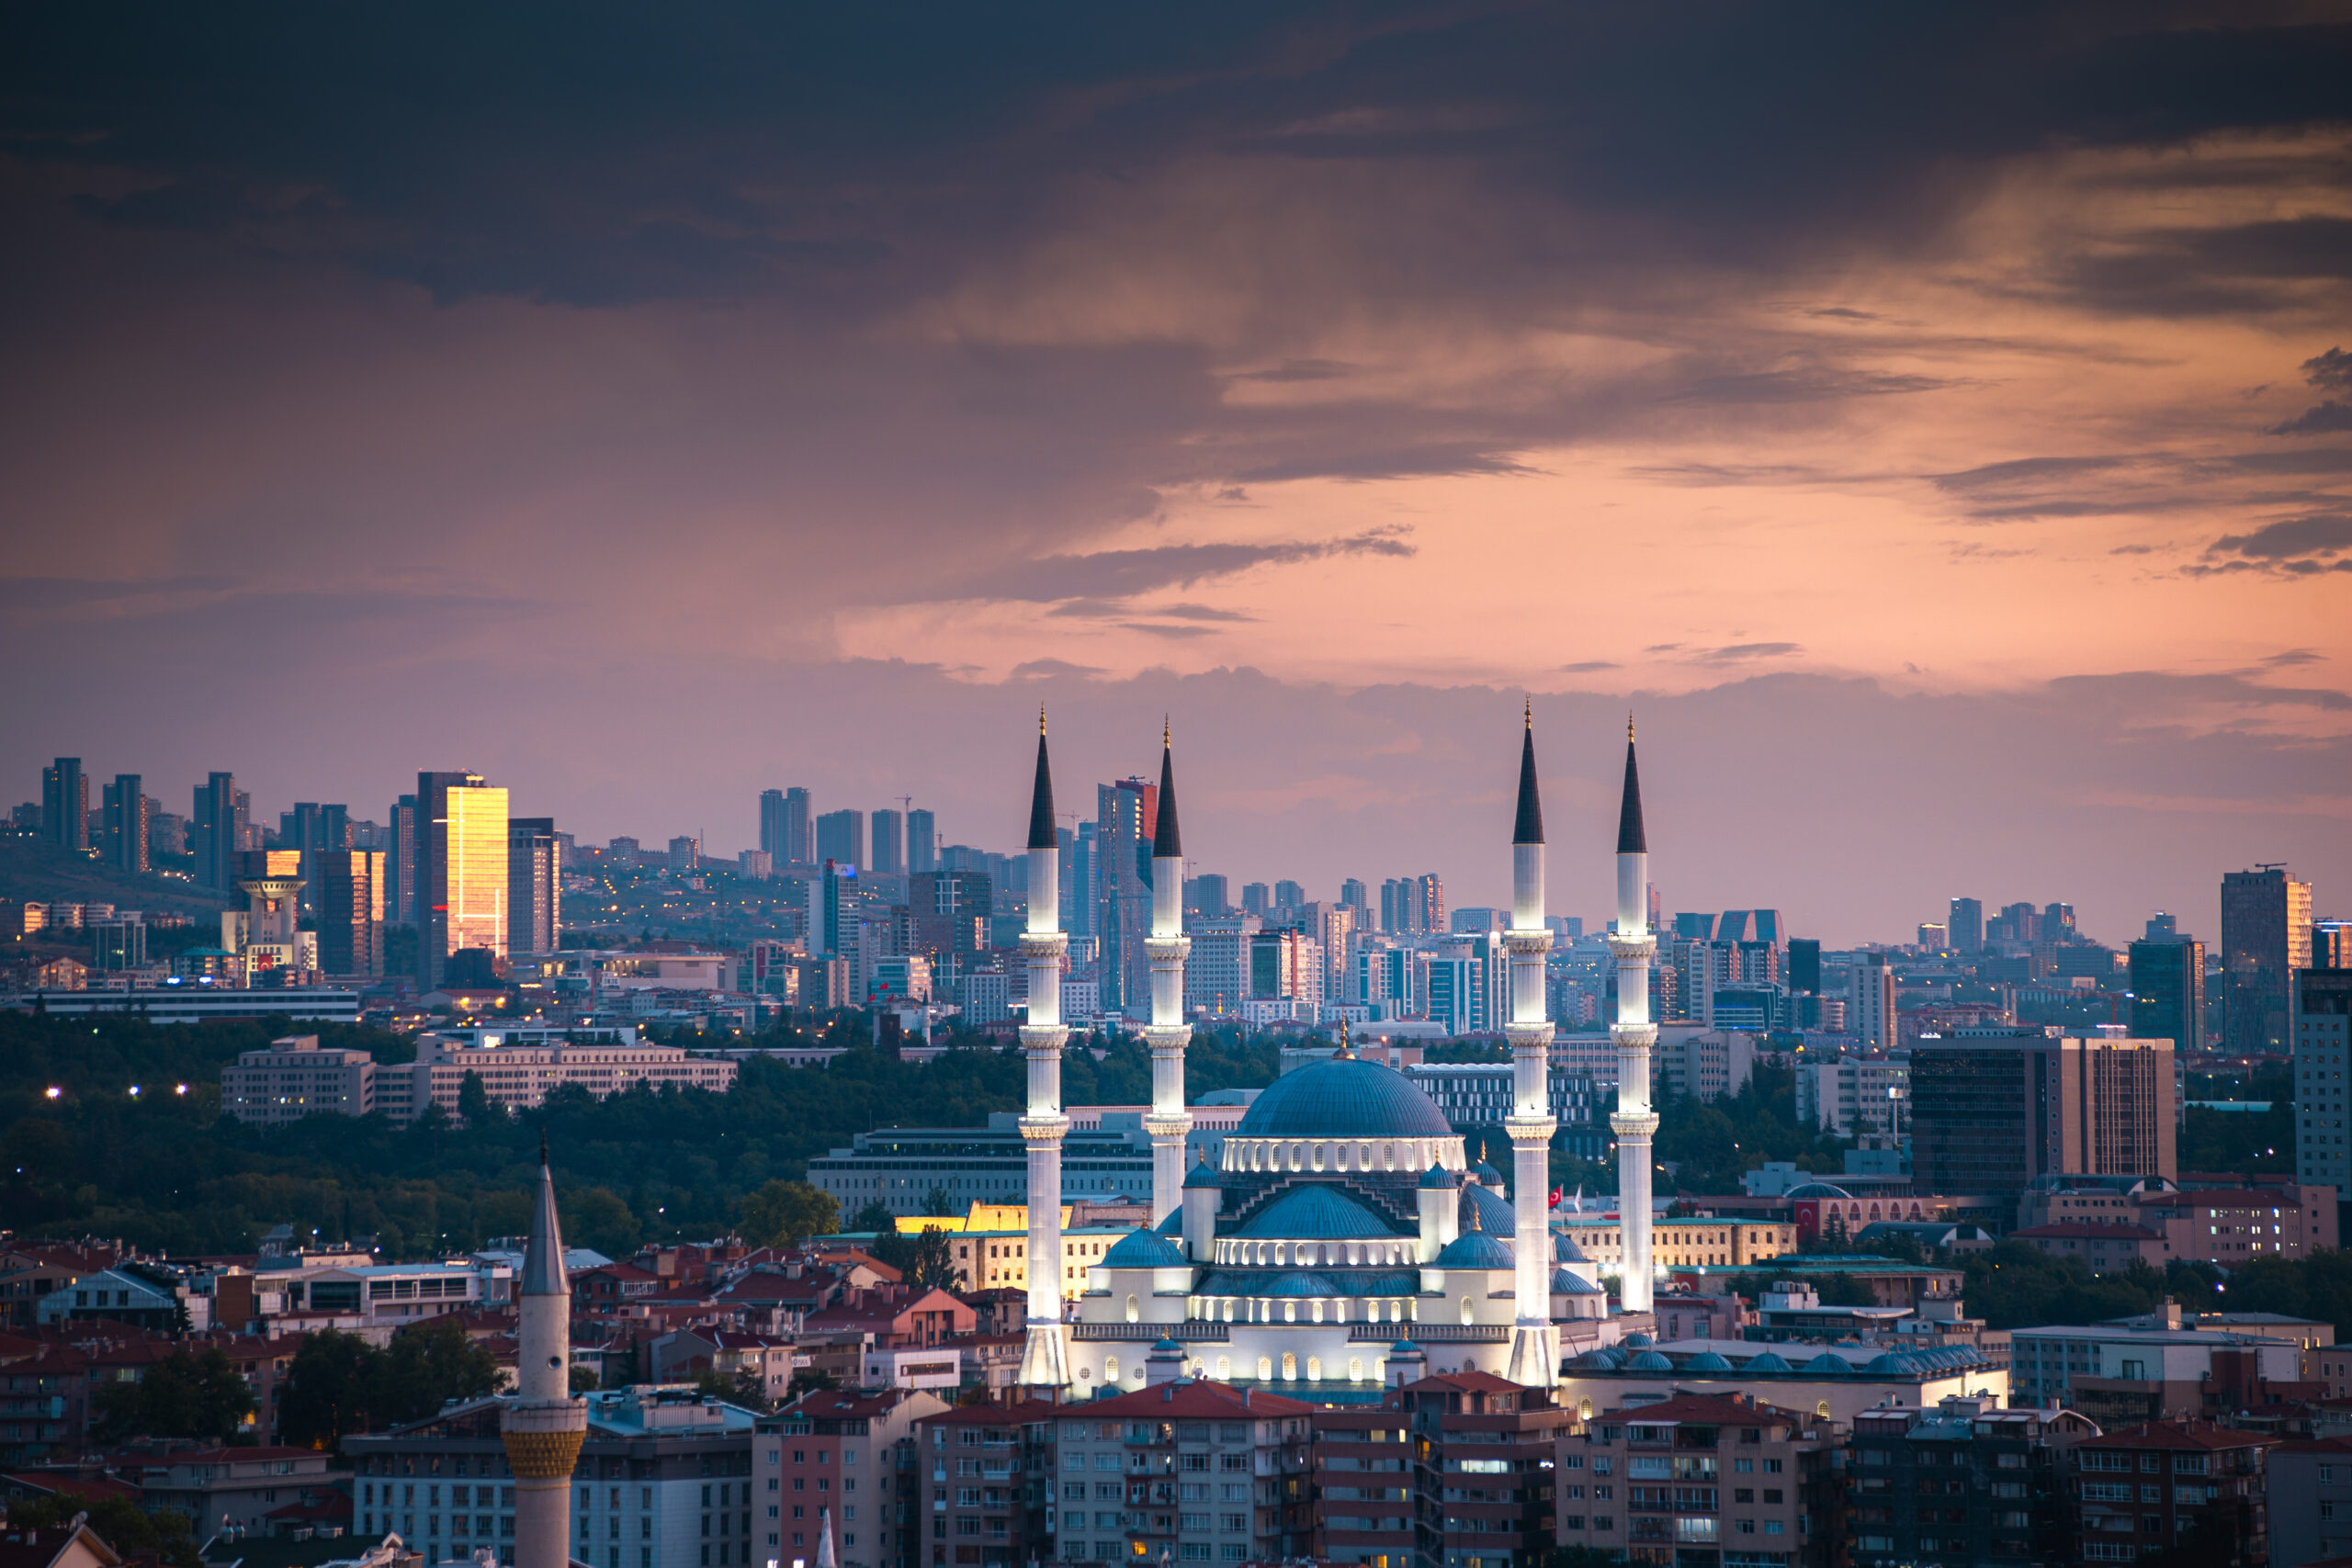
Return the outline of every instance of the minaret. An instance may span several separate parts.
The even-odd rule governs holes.
[[[1551,1318],[1548,1208],[1550,1144],[1557,1124],[1549,1099],[1550,1055],[1555,1031],[1547,1017],[1544,966],[1553,938],[1545,922],[1544,845],[1532,733],[1532,699],[1525,712],[1513,844],[1514,890],[1511,925],[1503,937],[1510,972],[1510,1018],[1505,1032],[1512,1048],[1514,1066],[1513,1109],[1504,1126],[1512,1142],[1516,1321],[1507,1376],[1521,1385],[1549,1389],[1556,1382],[1559,1363],[1557,1334]]]
[[[1060,1055],[1068,1032],[1059,1019],[1060,987],[1067,945],[1058,913],[1058,846],[1043,708],[1028,837],[1028,926],[1020,942],[1028,970],[1028,1013],[1021,1033],[1027,1055],[1027,1111],[1020,1122],[1027,1154],[1027,1340],[1019,1376],[1023,1384],[1057,1391],[1070,1383],[1062,1295],[1061,1145],[1069,1123],[1061,1108]]]
[[[1156,1227],[1180,1205],[1186,1171],[1186,1140],[1193,1123],[1185,1100],[1184,1055],[1191,1032],[1183,1010],[1185,966],[1191,942],[1183,933],[1182,899],[1183,869],[1169,729],[1164,722],[1162,762],[1152,855],[1153,899],[1150,932],[1145,944],[1151,969],[1151,1017],[1146,1032],[1152,1061],[1152,1105],[1143,1122],[1153,1149],[1152,1224]]]
[[[544,1137],[539,1187],[519,1286],[519,1333],[516,1389],[502,1413],[501,1429],[507,1460],[517,1484],[514,1557],[515,1568],[564,1568],[571,1560],[570,1482],[586,1433],[587,1404],[569,1392],[569,1327],[571,1292]]]
[[[1659,1119],[1650,1107],[1651,1053],[1657,1032],[1648,1015],[1649,976],[1657,941],[1648,928],[1646,847],[1634,749],[1631,716],[1617,848],[1617,919],[1608,942],[1618,971],[1618,1010],[1611,1032],[1619,1051],[1618,1110],[1610,1122],[1618,1140],[1622,1247],[1621,1309],[1628,1313],[1651,1311],[1653,1300],[1651,1230],[1652,1142]]]

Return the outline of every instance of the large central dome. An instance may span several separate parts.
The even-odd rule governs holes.
[[[1353,1057],[1334,1056],[1280,1077],[1254,1100],[1233,1135],[1241,1138],[1374,1139],[1378,1138],[1447,1138],[1455,1134],[1436,1104],[1400,1073],[1382,1064]]]

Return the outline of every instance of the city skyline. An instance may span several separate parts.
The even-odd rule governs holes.
[[[2118,934],[2156,907],[2200,910],[2221,870],[2287,860],[2323,890],[2352,877],[2352,322],[2336,35],[2289,7],[1979,11],[1597,17],[1545,7],[1238,12],[1187,20],[1078,10],[1023,32],[948,14],[909,42],[878,18],[670,18],[653,48],[628,20],[565,18],[561,61],[520,14],[466,34],[353,17],[286,38],[223,18],[156,49],[69,13],[10,19],[0,202],[12,231],[0,336],[19,373],[1,432],[0,658],[46,676],[0,698],[0,777],[66,754],[164,780],[231,766],[264,799],[371,799],[422,766],[478,768],[590,837],[743,828],[743,796],[790,776],[861,812],[925,792],[967,842],[1001,833],[989,749],[1040,696],[1071,716],[1073,776],[1092,784],[1148,769],[1150,722],[1173,708],[1207,764],[1196,831],[1204,863],[1310,883],[1453,867],[1467,902],[1505,898],[1476,867],[1485,723],[1534,692],[1568,813],[1601,810],[1605,715],[1638,705],[1657,722],[1659,810],[1682,809],[1691,907],[1778,904],[1832,938],[1907,928],[1966,884],[2070,899]]]

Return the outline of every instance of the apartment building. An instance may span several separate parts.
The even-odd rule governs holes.
[[[1843,1138],[1863,1134],[1903,1135],[1910,1131],[1910,1054],[1899,1051],[1880,1056],[1842,1055],[1831,1061],[1802,1061],[1795,1069],[1795,1110],[1800,1120]]]
[[[1931,1561],[1996,1567],[2054,1562],[2061,1555],[2063,1515],[2055,1483],[2055,1460],[2064,1448],[2098,1431],[2096,1426],[2076,1412],[2034,1407],[2002,1409],[1990,1398],[1945,1398],[1932,1410],[1888,1408],[1857,1414],[1850,1441],[1849,1482],[1853,1568],[1894,1568]]]
[[[2266,1470],[2278,1438],[2194,1421],[2165,1421],[2113,1431],[2082,1441],[2072,1450],[2073,1490],[2078,1519],[2071,1546],[2076,1562],[2132,1562],[2178,1546],[2194,1538],[2214,1564],[2260,1564],[2269,1560]]]
[[[375,1064],[368,1051],[322,1049],[315,1034],[276,1039],[265,1049],[243,1052],[221,1074],[221,1109],[246,1124],[273,1125],[294,1122],[316,1113],[362,1117],[376,1111]]]
[[[836,1561],[844,1568],[905,1568],[918,1560],[928,1502],[918,1474],[916,1423],[949,1409],[934,1393],[901,1389],[812,1392],[780,1413],[756,1420],[751,1448],[754,1510],[752,1526],[763,1548],[744,1562],[815,1561],[821,1526],[831,1523]]]
[[[1023,1400],[1014,1404],[963,1406],[915,1420],[910,1479],[915,1532],[906,1537],[915,1563],[1012,1568],[1052,1556],[1057,1477],[1054,1462],[1057,1419],[1064,1409],[1047,1401]]]
[[[1058,1553],[1067,1561],[1121,1562],[1146,1561],[1238,1562],[1295,1557],[1306,1551],[1313,1531],[1306,1500],[1312,1405],[1214,1382],[1170,1378],[1142,1389],[1072,1408],[1057,1425]],[[1173,1372],[1182,1357],[1173,1351],[1153,1375]],[[1082,1484],[1088,1495],[1082,1506],[1071,1489]]]
[[[1662,1269],[1745,1267],[1796,1251],[1799,1229],[1793,1222],[1700,1216],[1655,1219],[1651,1234],[1654,1262]],[[1614,1214],[1569,1214],[1558,1224],[1602,1273],[1612,1272],[1623,1265],[1622,1219]]]
[[[1549,1390],[1529,1389],[1486,1371],[1438,1374],[1408,1382],[1394,1397],[1408,1420],[1416,1461],[1415,1487],[1419,1502],[1416,1543],[1425,1556],[1455,1568],[1503,1568],[1548,1555],[1557,1539],[1557,1471],[1561,1441],[1575,1424],[1575,1412],[1555,1402]]]
[[[1838,1561],[1843,1530],[1838,1478],[1831,1466],[1843,1435],[1834,1422],[1738,1397],[1685,1393],[1648,1404],[1607,1409],[1559,1440],[1556,1476],[1557,1540],[1562,1547],[1584,1546],[1649,1561],[1673,1562],[1701,1551],[1725,1568],[1826,1568]]]

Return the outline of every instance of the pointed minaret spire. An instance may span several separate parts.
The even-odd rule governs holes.
[[[1058,849],[1058,841],[1046,735],[1046,714],[1041,705],[1039,739],[1027,849]]]
[[[1172,753],[1169,723],[1163,720],[1163,757],[1157,807],[1157,818],[1152,852],[1153,859],[1181,859],[1182,855],[1172,771]]]
[[[1532,730],[1532,700],[1527,710],[1520,772],[1516,818],[1513,840],[1515,845],[1541,844],[1544,841]]]
[[[519,1568],[561,1568],[572,1559],[569,1484],[586,1430],[586,1404],[570,1393],[570,1287],[546,1139],[543,1132],[536,1202],[517,1290],[517,1352],[514,1393],[502,1398],[501,1428],[508,1462],[517,1484],[515,1562]]]
[[[555,1195],[544,1132],[540,1147],[541,1168],[534,1215],[529,1232],[518,1294],[569,1296],[570,1291]]]
[[[1625,765],[1616,853],[1647,853],[1634,744],[1634,720],[1629,714],[1628,728],[1628,748]]]

